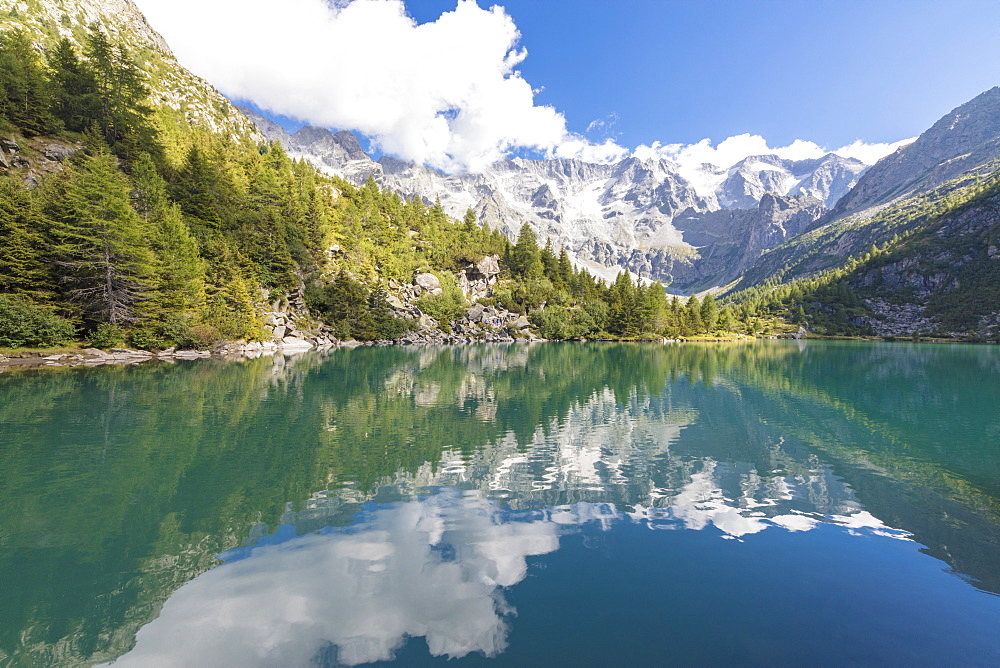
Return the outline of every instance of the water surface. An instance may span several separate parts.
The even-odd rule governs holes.
[[[126,665],[355,665],[375,662],[598,665],[1000,664],[1000,348],[967,346],[766,342],[735,345],[560,344],[429,348],[368,348],[234,362],[200,361],[130,367],[0,374],[0,661],[13,665],[117,662]]]

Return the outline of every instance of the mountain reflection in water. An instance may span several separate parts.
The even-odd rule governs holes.
[[[1000,432],[1000,351],[993,348],[775,343],[727,346],[581,345],[346,350],[228,364],[204,363],[3,378],[0,418],[12,426],[0,448],[8,467],[0,473],[0,566],[7,604],[0,612],[0,662],[240,665],[348,665],[391,660],[415,664],[463,657],[464,662],[705,663],[871,663],[1000,662],[998,591],[1000,587],[1000,459],[995,438]]]
[[[158,618],[139,632],[135,649],[120,660],[125,665],[178,664],[309,665],[323,648],[334,646],[338,663],[349,665],[391,660],[408,638],[425,638],[430,655],[457,658],[476,651],[493,658],[505,650],[513,611],[503,592],[522,581],[527,573],[527,557],[556,552],[561,537],[588,523],[598,523],[606,532],[614,522],[636,522],[653,529],[724,527],[743,533],[754,533],[770,526],[793,531],[810,530],[823,521],[851,528],[851,533],[905,538],[906,533],[888,528],[865,511],[849,516],[822,517],[797,513],[766,518],[745,516],[730,505],[725,513],[716,512],[725,503],[719,495],[703,496],[704,483],[694,480],[695,493],[678,495],[677,501],[686,505],[618,512],[613,505],[581,503],[535,511],[512,511],[476,492],[449,488],[417,501],[367,506],[349,530],[331,529],[221,555],[227,565],[209,571],[173,594]]]

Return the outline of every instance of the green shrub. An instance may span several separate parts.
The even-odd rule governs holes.
[[[169,344],[161,334],[148,328],[139,328],[129,332],[128,336],[131,346],[138,349],[146,350],[167,348]]]
[[[326,284],[316,283],[306,286],[305,299],[310,310],[321,317],[330,327],[334,336],[341,339],[352,338],[364,340],[395,339],[411,329],[413,322],[394,317],[384,289],[380,287],[370,291],[366,286],[342,272],[331,282]]]
[[[562,340],[592,336],[598,329],[593,317],[584,308],[567,308],[562,306],[554,305],[531,314],[530,319],[537,328],[540,336],[547,339]]]
[[[450,323],[461,318],[466,308],[466,301],[464,295],[455,278],[449,273],[445,273],[440,279],[442,293],[437,295],[429,295],[421,297],[415,302],[419,309],[438,321],[443,331],[450,332]]]
[[[119,347],[123,347],[125,340],[125,333],[124,329],[117,325],[109,323],[100,323],[95,330],[90,333],[89,340],[91,346],[95,348],[104,349]]]
[[[25,297],[13,295],[0,295],[0,347],[48,346],[63,345],[75,340],[76,330],[72,323],[33,303]]]

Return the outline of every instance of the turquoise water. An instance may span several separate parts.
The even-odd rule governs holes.
[[[561,344],[339,350],[235,362],[201,361],[114,368],[0,374],[0,662],[11,665],[120,663],[124,665],[357,665],[365,663],[515,665],[1000,665],[1000,349],[995,347],[762,341],[731,345]]]

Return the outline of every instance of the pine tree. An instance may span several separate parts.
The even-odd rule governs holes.
[[[718,320],[718,306],[712,294],[707,294],[702,301],[700,309],[700,315],[703,327],[706,332],[710,333],[715,330]]]
[[[45,256],[44,220],[31,195],[14,176],[6,175],[0,178],[0,293],[13,293],[27,295],[36,301],[50,299],[54,291]]]
[[[698,334],[703,332],[703,323],[701,317],[700,303],[696,295],[691,295],[686,303],[684,311],[684,323],[689,334]]]
[[[733,330],[735,319],[731,307],[727,305],[720,310],[718,320],[718,329],[725,332]]]
[[[540,258],[542,263],[543,271],[544,276],[548,278],[552,281],[556,281],[559,279],[558,272],[558,259],[553,250],[552,245],[551,238],[548,238],[545,247],[542,249]]]
[[[202,149],[195,144],[189,150],[184,164],[177,174],[177,179],[170,189],[172,196],[180,205],[184,214],[209,227],[219,227],[222,218],[217,195],[219,187],[220,176]]]
[[[56,260],[61,280],[66,286],[71,299],[81,304],[86,318],[90,323],[105,322],[120,324],[134,322],[140,318],[138,306],[146,297],[154,282],[155,266],[149,243],[149,231],[141,217],[131,206],[131,187],[126,177],[119,171],[115,157],[103,150],[98,150],[95,154],[84,159],[78,170],[68,175],[60,214],[53,224]]]
[[[560,279],[564,285],[569,286],[573,280],[573,267],[567,250],[563,248],[560,253],[558,263],[558,274]]]
[[[517,241],[510,253],[509,264],[511,272],[515,277],[523,279],[532,279],[541,277],[543,273],[543,267],[541,259],[541,253],[534,233],[528,223],[524,223],[521,227]]]
[[[23,30],[11,30],[0,33],[0,114],[26,134],[33,135],[55,132],[61,125],[51,110],[54,96],[50,80],[28,35]]]
[[[472,234],[477,229],[476,222],[476,215],[472,208],[468,208],[464,216],[463,222],[466,233]]]
[[[157,133],[150,120],[152,109],[145,103],[149,93],[142,70],[137,66],[121,43],[114,44],[95,27],[89,33],[86,48],[86,54],[96,82],[95,94],[98,113],[97,123],[104,139],[113,152],[128,164],[143,152],[160,157],[163,151],[157,140]]]
[[[611,288],[609,296],[609,303],[608,326],[611,332],[625,337],[639,335],[640,325],[636,289],[628,272],[622,270],[618,275],[615,282]]]
[[[96,94],[97,82],[93,72],[88,63],[80,60],[68,39],[63,38],[57,44],[49,61],[52,81],[55,89],[54,96],[53,111],[64,124],[68,131],[84,131],[98,120],[99,101]]]
[[[184,220],[179,206],[168,199],[166,182],[158,174],[150,156],[144,154],[135,161],[132,177],[134,205],[137,211],[146,220],[146,228],[151,234],[151,246],[156,258],[155,282],[150,296],[151,310],[157,319],[164,321],[172,314],[191,316],[200,305],[204,297],[205,265],[199,254],[198,245]]]

